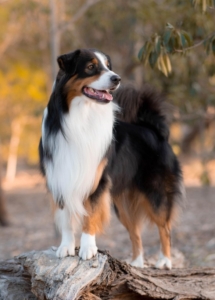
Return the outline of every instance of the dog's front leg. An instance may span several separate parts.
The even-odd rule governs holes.
[[[110,215],[110,195],[109,188],[110,186],[108,182],[103,191],[95,198],[91,197],[85,202],[85,206],[88,214],[89,215],[84,217],[83,222],[82,236],[81,236],[79,256],[84,260],[92,258],[97,252],[97,248],[96,244],[95,237],[97,233],[101,233],[105,224],[109,221]]]
[[[74,256],[75,254],[75,241],[74,230],[70,214],[68,210],[67,210],[65,206],[64,209],[57,209],[56,214],[56,223],[62,235],[62,240],[60,245],[56,253],[57,257],[64,258],[62,257],[70,256]]]

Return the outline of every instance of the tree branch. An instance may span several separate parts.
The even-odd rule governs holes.
[[[215,31],[203,40],[196,44],[190,47],[184,48],[183,50],[175,49],[174,50],[175,52],[182,53],[185,51],[191,50],[200,46],[210,39],[211,37],[215,35]]]
[[[67,29],[69,27],[74,25],[74,23],[76,23],[86,12],[89,8],[101,1],[104,1],[102,0],[87,0],[85,4],[81,6],[81,7],[76,13],[73,17],[70,22],[67,22],[63,24],[59,25],[59,26],[58,30],[62,32],[63,31]]]

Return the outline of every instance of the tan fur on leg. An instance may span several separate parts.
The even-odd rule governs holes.
[[[87,211],[88,215],[84,217],[83,222],[83,232],[88,233],[92,235],[94,234],[103,232],[104,225],[108,223],[110,219],[110,200],[111,200],[110,196],[109,187],[108,187],[97,200],[95,204],[91,204],[90,200],[88,198],[85,203],[85,207]]]
[[[160,237],[161,247],[161,252],[158,260],[155,266],[158,268],[163,268],[164,266],[169,269],[173,268],[172,267],[171,256],[171,240],[170,236],[171,226],[171,222],[176,214],[176,211],[172,211],[170,216],[168,210],[163,207],[161,207],[159,211],[155,213],[149,202],[146,198],[144,201],[144,205],[146,214],[150,220],[151,222],[155,223],[158,227]]]
[[[106,187],[106,188],[99,197],[92,202],[91,203],[92,199],[87,199],[85,203],[85,207],[89,216],[84,216],[82,234],[80,244],[79,256],[84,260],[92,258],[97,252],[97,248],[95,238],[96,234],[102,232],[105,224],[109,222],[110,216],[110,182]]]
[[[119,215],[119,219],[129,232],[132,243],[133,253],[133,261],[135,262],[140,259],[140,256],[143,251],[141,239],[141,235],[142,223],[146,216],[150,221],[158,226],[160,237],[162,253],[156,265],[159,268],[166,266],[169,270],[171,267],[171,249],[170,236],[171,222],[176,212],[172,212],[170,216],[168,211],[162,206],[159,211],[155,212],[150,203],[148,199],[141,193],[134,189],[130,189],[132,190],[128,190],[121,195],[113,199],[118,211]]]
[[[106,158],[102,160],[99,165],[97,169],[97,170],[93,186],[91,192],[91,194],[93,194],[97,188],[102,175],[105,168],[107,164],[108,160]]]
[[[125,226],[129,233],[132,244],[133,255],[131,264],[135,266],[142,267],[144,263],[143,258],[143,249],[142,244],[141,235],[143,220],[143,207],[141,202],[134,191],[128,191],[117,197],[116,196],[113,200],[119,214],[119,218],[123,225]]]

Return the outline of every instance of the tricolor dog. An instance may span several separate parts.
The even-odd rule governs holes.
[[[92,258],[97,252],[96,239],[96,234],[101,233],[105,224],[110,220],[110,207],[112,202],[119,219],[129,232],[133,250],[132,266],[144,267],[143,249],[141,238],[142,225],[146,217],[158,226],[161,243],[161,254],[155,267],[160,268],[164,267],[171,268],[170,237],[171,226],[175,213],[183,200],[184,193],[181,168],[168,142],[169,133],[164,100],[150,89],[144,89],[137,90],[132,87],[119,88],[121,77],[113,72],[109,56],[94,49],[82,49],[58,57],[59,70],[48,105],[44,112],[42,127],[42,137],[39,145],[41,168],[46,178],[48,188],[57,206],[56,215],[56,221],[62,235],[62,241],[56,253],[57,257],[75,256],[75,239],[74,234],[77,226],[82,226],[79,256],[84,260]]]

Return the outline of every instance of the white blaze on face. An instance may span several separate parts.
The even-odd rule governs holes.
[[[97,58],[100,62],[104,68],[104,73],[95,81],[88,85],[88,87],[90,87],[94,89],[101,90],[106,90],[110,89],[114,86],[112,80],[111,82],[111,77],[117,74],[110,70],[108,68],[105,62],[106,61],[105,56],[98,52],[95,52],[95,54]],[[117,88],[119,86],[118,84]]]
[[[104,54],[103,56],[101,53],[97,52],[95,52],[95,54],[100,62],[104,68],[105,69],[108,71],[110,71],[106,64],[107,57],[105,60]]]

